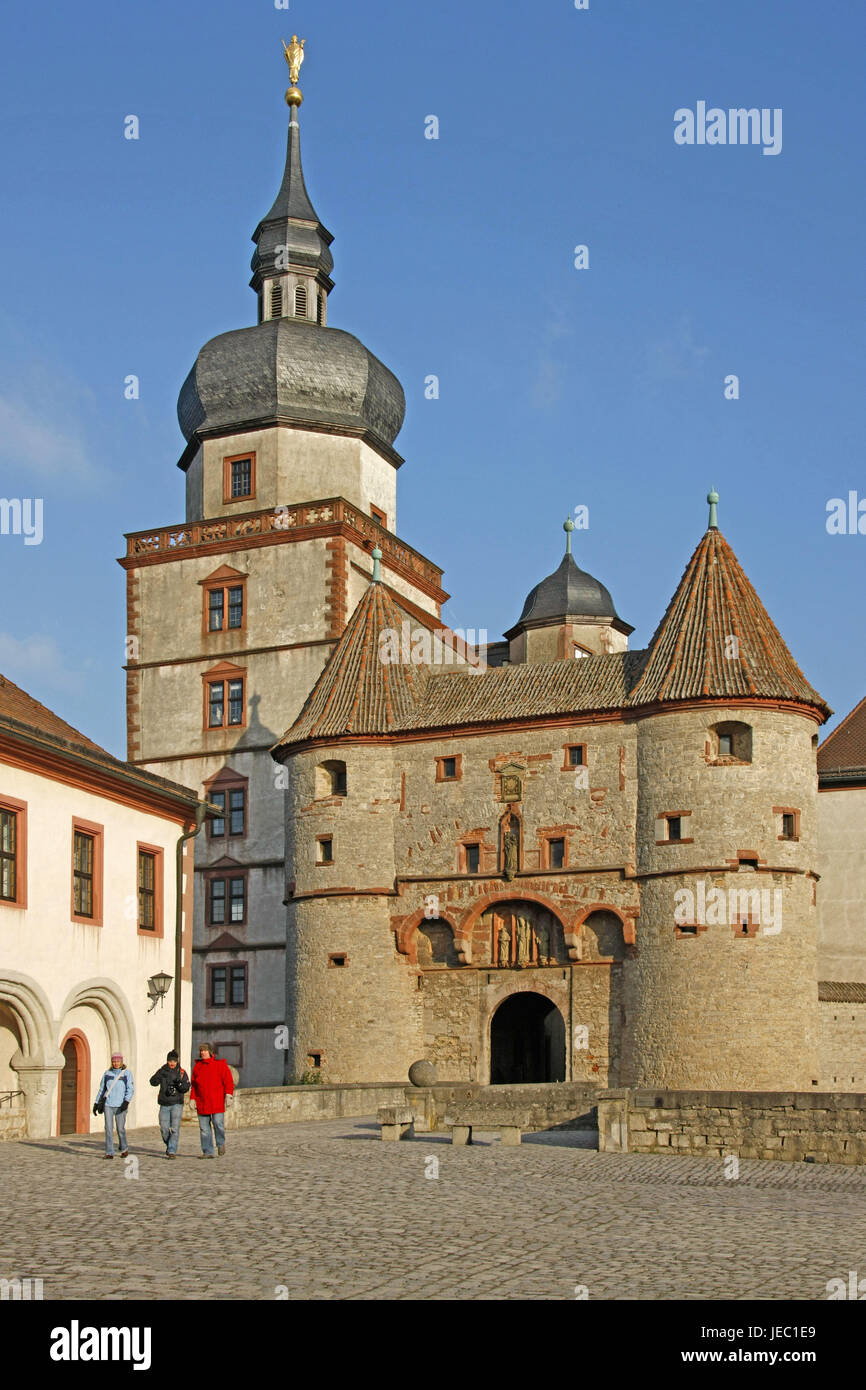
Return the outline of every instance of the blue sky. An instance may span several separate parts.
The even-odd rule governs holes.
[[[184,519],[176,394],[200,346],[215,334],[256,321],[249,281],[250,235],[280,184],[287,115],[281,37],[305,36],[302,126],[306,183],[321,219],[335,235],[330,324],[357,334],[402,380],[408,399],[399,485],[399,533],[444,569],[452,624],[500,632],[516,620],[528,589],[559,563],[564,516],[587,504],[591,527],[575,534],[577,561],[607,584],[637,646],[646,644],[706,524],[708,486],[721,492],[720,524],[805,673],[841,717],[866,691],[862,606],[866,537],[827,535],[827,499],[866,491],[864,460],[863,9],[849,0],[733,0],[716,6],[687,0],[509,3],[441,1],[437,6],[330,0],[278,10],[270,0],[124,6],[92,0],[85,6],[6,7],[0,28],[8,64],[0,95],[5,213],[0,230],[0,496],[44,498],[43,544],[0,535],[0,670],[116,754],[125,753],[123,532]],[[783,150],[774,157],[753,146],[677,146],[673,112],[702,100],[719,107],[783,108]],[[140,117],[140,140],[122,138],[127,114]],[[140,400],[124,400],[124,377],[140,377]],[[740,400],[724,399],[727,374],[739,375]],[[575,245],[589,246],[589,269],[574,269]],[[439,376],[440,399],[425,400],[424,379]],[[440,139],[424,139],[425,116],[439,118]]]

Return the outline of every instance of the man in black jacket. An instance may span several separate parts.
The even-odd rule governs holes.
[[[190,1080],[188,1075],[180,1066],[177,1052],[173,1050],[167,1054],[167,1062],[150,1079],[150,1085],[158,1086],[159,1124],[163,1140],[166,1145],[166,1157],[172,1159],[176,1157],[178,1146],[183,1109],[184,1094],[190,1090]]]

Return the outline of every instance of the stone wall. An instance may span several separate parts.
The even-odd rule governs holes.
[[[703,1155],[720,1159],[729,1155],[785,1161],[810,1161],[853,1165],[866,1162],[866,1093],[680,1091],[616,1090],[598,1093],[599,1151]]]
[[[820,1037],[820,1086],[822,1090],[866,1092],[866,1003],[821,999],[819,1003]],[[844,988],[837,987],[837,992],[844,993]]]

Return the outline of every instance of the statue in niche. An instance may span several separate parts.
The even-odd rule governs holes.
[[[507,967],[510,963],[510,953],[511,939],[507,924],[503,924],[500,928],[498,936],[498,965],[501,967]]]
[[[514,878],[518,870],[519,850],[519,823],[513,815],[509,814],[502,822],[502,838],[503,872],[507,881]]]
[[[525,967],[530,964],[531,948],[531,936],[532,928],[530,922],[524,917],[518,917],[515,924],[516,932],[517,956],[517,963],[519,967]]]
[[[544,919],[541,919],[536,926],[535,930],[537,945],[537,963],[540,965],[545,965],[549,963],[550,937],[549,927]]]

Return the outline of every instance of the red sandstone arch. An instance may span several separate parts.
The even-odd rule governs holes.
[[[417,933],[420,926],[426,921],[434,921],[441,922],[449,928],[454,938],[455,950],[459,957],[463,955],[458,940],[459,934],[453,922],[439,909],[435,918],[428,917],[424,907],[406,917],[399,925],[394,925],[392,920],[392,929],[395,935],[395,944],[398,952],[406,956],[413,965],[418,965],[417,952]]]
[[[476,901],[463,915],[459,920],[456,934],[462,939],[469,940],[473,929],[477,921],[489,907],[510,901],[526,901],[533,902],[550,912],[562,929],[564,934],[569,930],[561,911],[544,896],[531,890],[525,890],[520,882],[513,880],[497,891],[485,895]]]

